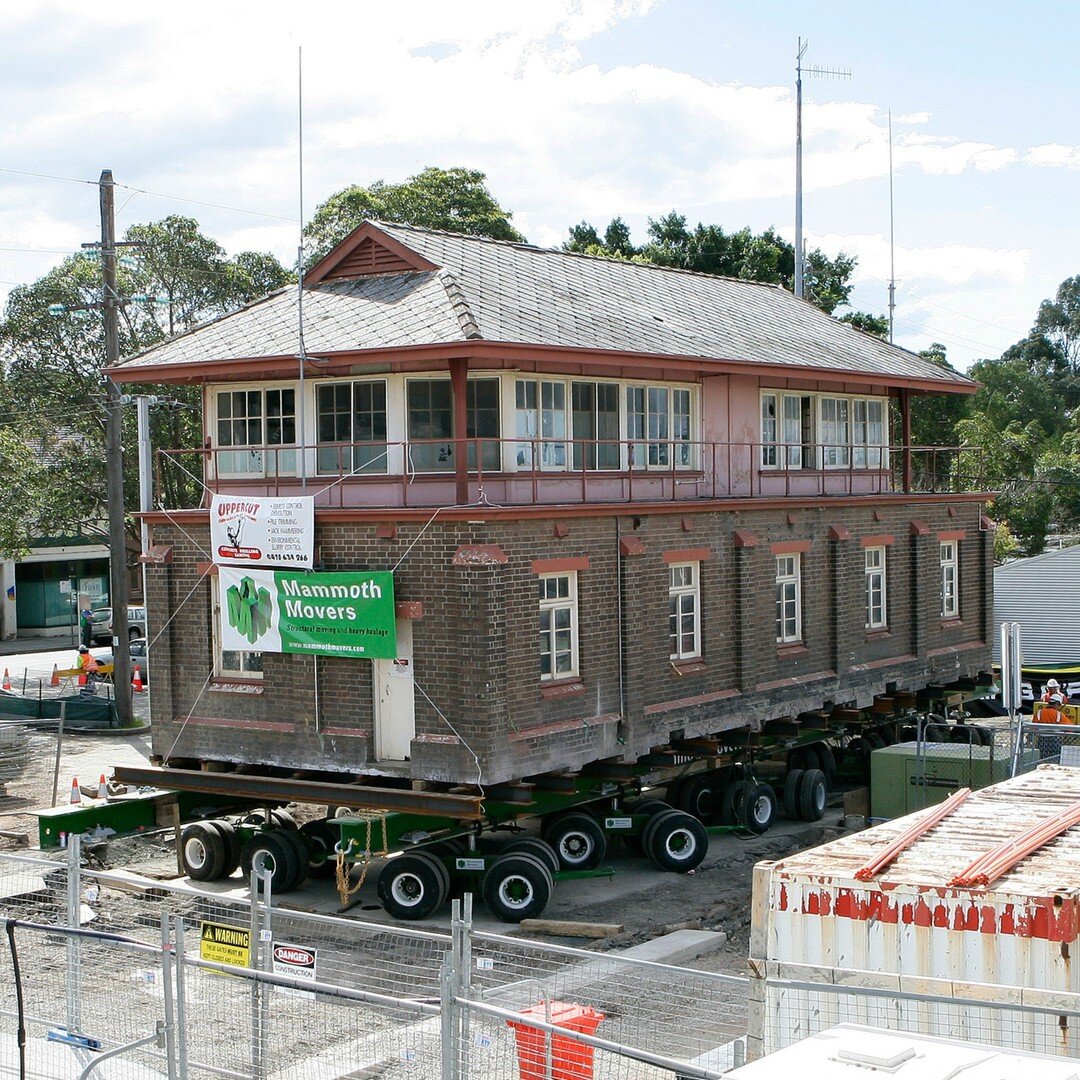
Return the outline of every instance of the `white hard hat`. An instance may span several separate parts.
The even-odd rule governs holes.
[[[1055,679],[1051,677],[1046,684],[1048,688],[1056,688],[1060,686],[1059,682]]]
[[[1053,694],[1050,698],[1050,702],[1053,704],[1059,705],[1063,704],[1063,698],[1061,694]]]

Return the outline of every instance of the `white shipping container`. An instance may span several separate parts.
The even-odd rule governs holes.
[[[1072,828],[1017,863],[1009,872],[984,888],[947,885],[978,856],[1080,801],[1080,769],[1047,766],[972,794],[960,807],[908,847],[872,881],[862,882],[854,876],[929,809],[756,868],[750,969],[757,979],[751,1025],[750,1056],[769,1052],[837,1021],[883,1022],[880,1014],[889,1013],[888,1027],[905,1015],[912,1030],[1012,1044],[997,1028],[1018,1023],[1018,1014],[987,1009],[952,1017],[948,1008],[889,1003],[881,999],[842,1000],[835,990],[819,993],[807,984],[827,983],[1019,1003],[1019,993],[997,992],[986,984],[1068,994],[1080,991],[1080,974],[1070,962],[1080,927],[1080,828]],[[1069,1030],[1078,1018],[1045,1014],[1031,1019],[1026,1047],[1052,1053],[1080,1054],[1080,1033]],[[1024,999],[1050,1005],[1050,998],[1031,994]]]

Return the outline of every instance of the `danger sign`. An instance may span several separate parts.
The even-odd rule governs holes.
[[[273,944],[272,959],[272,970],[274,974],[314,983],[317,979],[317,950],[291,944],[277,942]],[[279,990],[284,993],[303,993],[293,988],[283,987]]]
[[[200,940],[200,958],[206,961],[244,967],[250,966],[250,930],[225,924],[203,921],[201,925]]]

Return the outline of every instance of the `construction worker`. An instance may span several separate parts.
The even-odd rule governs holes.
[[[1055,695],[1061,696],[1063,702],[1063,692],[1058,681],[1051,677],[1047,682],[1044,689],[1044,693],[1041,699],[1044,703],[1050,703],[1052,699]]]
[[[1041,707],[1035,718],[1035,722],[1041,724],[1071,724],[1073,720],[1063,711],[1064,701],[1063,696],[1059,693],[1054,693],[1050,698],[1048,702]]]
[[[100,668],[97,660],[90,652],[86,645],[80,645],[78,652],[77,669],[81,675],[86,675],[85,687],[79,692],[94,696],[96,692],[96,685]]]

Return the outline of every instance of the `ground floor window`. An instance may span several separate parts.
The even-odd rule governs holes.
[[[945,619],[958,618],[960,613],[959,604],[958,581],[959,570],[957,541],[945,541],[940,543],[941,599],[941,617]]]
[[[570,677],[578,674],[577,611],[577,572],[539,575],[540,674],[542,681]]]
[[[776,557],[775,593],[776,597],[776,642],[781,643],[801,641],[801,555],[796,553]]]
[[[211,622],[214,658],[214,678],[223,678],[261,679],[263,675],[262,653],[252,651],[226,650],[222,648],[219,629],[221,624],[221,582],[219,577],[212,580],[213,609]]]
[[[882,546],[866,547],[864,556],[866,595],[866,629],[882,629],[887,625],[886,576],[886,548]]]
[[[700,622],[700,564],[695,562],[670,565],[669,596],[669,650],[672,661],[701,657]]]

